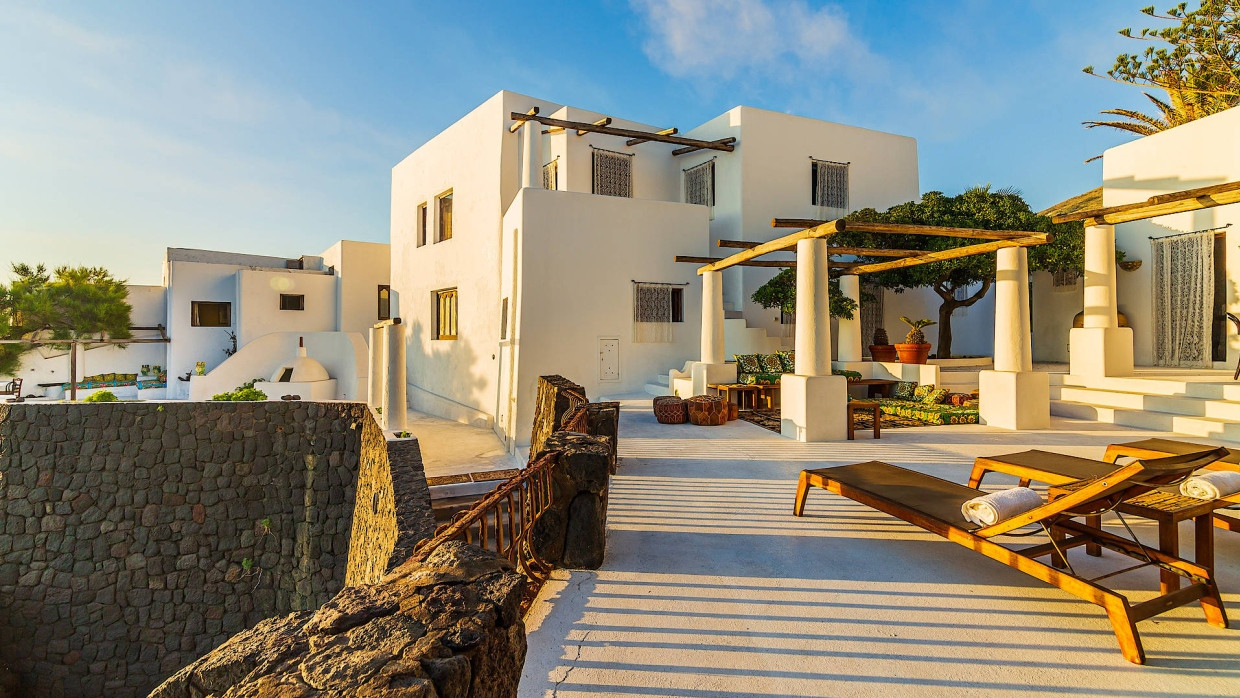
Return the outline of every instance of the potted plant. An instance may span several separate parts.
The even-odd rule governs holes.
[[[890,344],[887,333],[884,328],[879,327],[875,329],[872,340],[873,343],[869,346],[870,355],[872,360],[878,362],[893,362],[897,361],[897,354],[895,346]]]
[[[909,325],[911,329],[907,335],[905,343],[894,345],[901,363],[916,364],[926,364],[931,346],[925,339],[922,329],[938,323],[928,319],[911,320],[905,316],[901,316],[900,320]]]

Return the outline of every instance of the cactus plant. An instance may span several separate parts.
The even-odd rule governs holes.
[[[928,319],[911,320],[906,316],[900,316],[901,321],[909,325],[911,329],[907,335],[905,341],[908,344],[922,344],[926,342],[922,328],[937,324],[936,322]]]
[[[874,330],[872,341],[872,344],[881,346],[890,344],[889,339],[885,328],[879,327]]]

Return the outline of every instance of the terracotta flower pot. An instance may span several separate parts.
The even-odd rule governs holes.
[[[894,346],[900,362],[908,364],[926,364],[931,347],[931,343],[911,344],[898,343]]]
[[[897,359],[897,353],[895,345],[871,345],[869,348],[872,360],[878,362],[895,362]]]

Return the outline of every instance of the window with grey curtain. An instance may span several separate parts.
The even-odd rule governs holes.
[[[632,197],[632,155],[595,148],[592,154],[592,166],[593,172],[592,193],[609,196]]]
[[[711,206],[715,205],[715,182],[714,159],[696,166],[684,170],[684,201],[687,203]]]
[[[633,342],[638,343],[672,343],[673,300],[672,295],[673,287],[666,284],[656,284],[635,282],[633,286],[634,296],[634,329]]]
[[[1214,282],[1214,232],[1205,231],[1152,239],[1153,283],[1154,363],[1159,366],[1210,367],[1212,359],[1211,349]]]
[[[835,219],[847,214],[849,206],[849,164],[819,160],[811,160],[812,190],[812,204],[819,208],[819,217],[826,219]]]

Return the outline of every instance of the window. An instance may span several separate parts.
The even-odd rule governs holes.
[[[632,154],[627,154],[595,148],[592,153],[592,166],[593,172],[592,193],[602,195],[626,197],[632,198]]]
[[[849,183],[848,173],[849,163],[844,163],[816,160],[812,160],[811,175],[811,204],[828,209],[836,209],[847,213],[849,205],[848,189]]]
[[[691,168],[684,170],[684,201],[687,203],[711,206],[715,205],[715,186],[714,159]]]
[[[436,242],[441,242],[452,238],[452,215],[453,193],[450,191],[437,198],[438,211],[437,232]]]
[[[500,337],[501,340],[506,340],[508,337],[508,319],[509,299],[505,297],[502,299],[501,306],[501,314]]]
[[[418,206],[416,214],[416,246],[420,247],[425,245],[427,240],[427,204],[424,202]]]
[[[304,295],[300,294],[280,294],[279,301],[279,309],[282,311],[304,311]]]
[[[675,287],[671,289],[671,321],[684,323],[684,289],[679,287]]]
[[[378,321],[387,320],[391,319],[390,285],[378,285],[377,290],[377,311]]]
[[[192,301],[191,306],[191,325],[197,327],[231,327],[231,302]]]
[[[542,185],[545,190],[557,190],[558,186],[558,158],[545,164],[542,169]]]
[[[433,292],[434,339],[441,340],[457,340],[457,289],[453,288]]]

